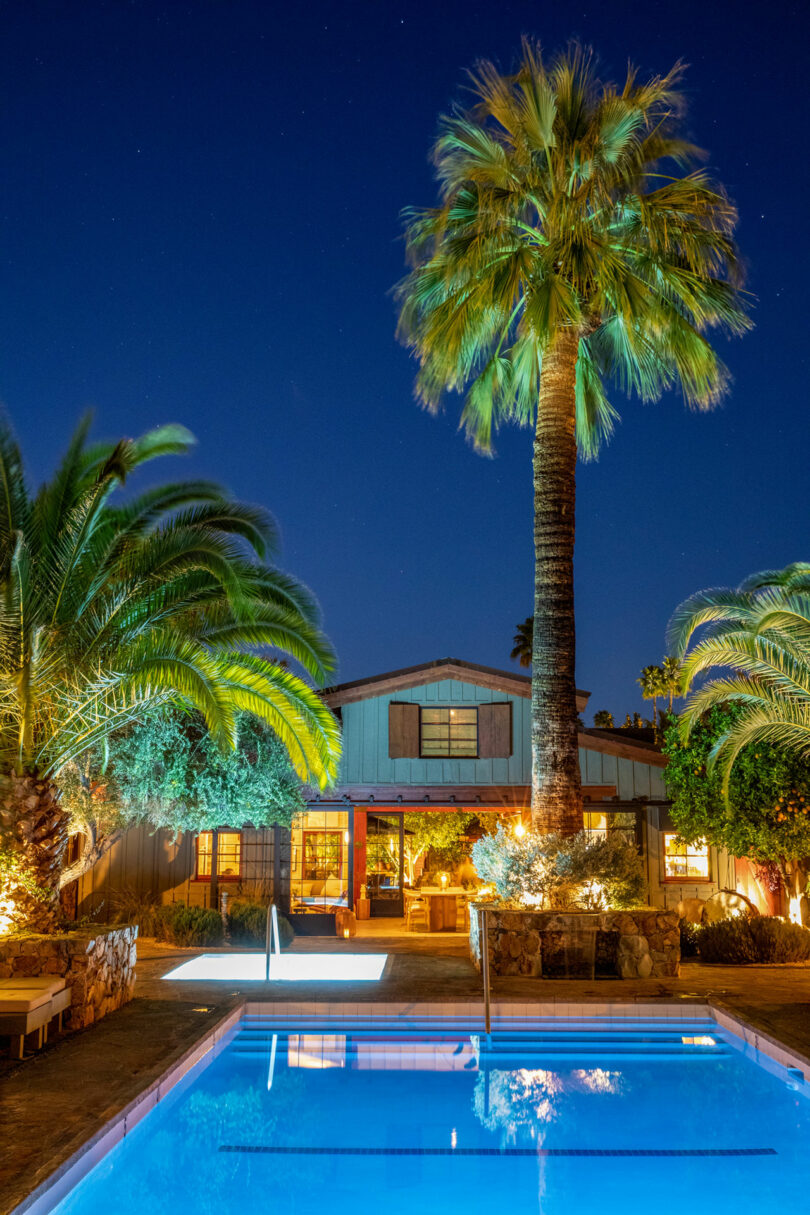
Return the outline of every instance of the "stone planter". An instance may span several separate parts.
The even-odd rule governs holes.
[[[642,908],[625,911],[579,912],[534,911],[472,902],[470,922],[470,952],[476,967],[481,968],[480,910],[487,909],[490,973],[494,976],[519,976],[551,978],[579,978],[618,977],[625,979],[678,976],[680,965],[680,941],[679,918],[676,912]]]
[[[0,979],[40,976],[64,976],[71,991],[71,1006],[66,1015],[67,1027],[72,1030],[82,1029],[128,1002],[132,997],[135,979],[137,925],[122,925],[48,935],[22,934],[0,938]]]

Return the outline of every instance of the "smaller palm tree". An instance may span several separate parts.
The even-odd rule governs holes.
[[[612,713],[607,710],[599,710],[594,715],[594,727],[599,728],[614,728],[614,719]]]
[[[663,659],[661,668],[663,679],[664,691],[668,698],[668,713],[672,715],[673,703],[674,699],[682,695],[682,688],[683,674],[681,661],[676,656],[668,656]]]
[[[709,756],[709,769],[720,768],[726,796],[732,769],[742,750],[753,743],[768,743],[803,756],[810,754],[810,565],[799,562],[781,571],[767,571],[753,576],[737,588],[717,588],[699,592],[677,607],[668,628],[669,641],[676,655],[682,657],[682,687],[689,695],[679,720],[684,740],[710,707],[732,703],[741,707],[741,712],[718,739]],[[722,672],[697,687],[695,681],[716,668]]]
[[[522,667],[530,668],[532,664],[534,618],[530,616],[522,623],[518,625],[513,639],[514,643],[510,656],[513,660],[517,659]]]
[[[637,682],[641,687],[643,699],[652,701],[653,711],[652,725],[655,729],[657,722],[657,698],[665,694],[664,672],[661,666],[649,665],[642,669],[641,675]]]

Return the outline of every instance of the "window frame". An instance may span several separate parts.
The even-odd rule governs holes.
[[[667,871],[668,856],[667,851],[667,837],[677,837],[677,832],[673,829],[664,829],[661,833],[662,845],[661,849],[662,881],[666,883],[683,885],[712,884],[714,880],[712,876],[712,849],[708,843],[704,843],[707,865],[707,874],[698,876],[685,874],[677,875],[670,875]],[[682,855],[687,864],[689,857],[689,849],[698,845],[685,845]]]
[[[213,874],[213,830],[196,833],[194,841],[195,863],[195,875],[193,880],[196,882],[211,883]],[[238,882],[242,881],[243,847],[242,832],[228,828],[217,829],[218,836],[225,835],[236,835],[239,841],[238,864],[237,874],[217,875],[216,879],[217,883],[228,882]],[[200,874],[200,851],[199,842],[201,837],[206,835],[212,837],[210,854],[211,860],[211,874]]]
[[[301,875],[298,880],[302,881],[311,880],[306,878],[306,865],[307,839],[311,836],[325,836],[334,835],[338,837],[338,848],[337,852],[338,862],[338,869],[337,878],[342,881],[344,864],[343,857],[343,851],[345,840],[345,830],[337,828],[310,828],[302,830],[301,857]]]
[[[419,705],[419,759],[457,759],[479,759],[479,705]],[[475,712],[475,752],[454,753],[449,749],[447,754],[438,754],[434,752],[425,753],[423,745],[423,715],[426,710],[451,713],[456,710]],[[448,721],[448,749],[451,742],[449,731],[449,718]]]

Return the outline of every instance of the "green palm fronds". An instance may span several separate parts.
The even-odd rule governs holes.
[[[525,668],[531,667],[532,663],[534,620],[530,615],[523,622],[517,625],[510,657],[514,660],[518,660],[520,665]]]
[[[406,211],[406,236],[412,271],[399,285],[400,337],[418,359],[417,397],[434,412],[447,390],[466,394],[460,423],[477,448],[490,452],[495,432],[502,423],[534,424],[544,354],[560,329],[574,329],[579,337],[576,422],[579,456],[592,459],[612,432],[618,414],[606,395],[608,382],[647,401],[678,385],[690,407],[711,408],[727,389],[728,373],[706,337],[713,328],[736,334],[748,328],[741,286],[741,267],[732,237],[736,208],[704,170],[688,170],[698,153],[678,132],[683,100],[677,89],[682,67],[642,82],[631,69],[621,87],[599,80],[590,51],[575,46],[547,63],[536,44],[525,40],[518,71],[507,76],[485,61],[470,74],[471,107],[444,116],[432,154],[441,192],[439,206]]]
[[[282,741],[300,778],[324,787],[335,779],[340,750],[339,725],[306,680],[284,667],[288,655],[318,682],[334,669],[334,654],[320,627],[317,605],[308,589],[270,563],[277,548],[276,524],[264,509],[233,501],[215,483],[196,481],[169,483],[116,503],[114,495],[148,460],[187,451],[194,439],[181,427],[167,426],[116,444],[88,444],[89,421],[81,422],[54,477],[32,497],[27,490],[20,453],[8,423],[0,420],[0,764],[4,770],[48,777],[117,730],[168,704],[198,709],[212,735],[226,747],[234,744],[237,714],[247,710],[268,723]]]
[[[726,793],[732,768],[742,749],[754,743],[768,743],[806,757],[810,754],[810,566],[798,562],[781,571],[766,571],[748,578],[738,589],[718,588],[697,593],[678,607],[669,624],[669,639],[676,654],[683,655],[682,674],[684,690],[691,690],[680,718],[681,733],[686,740],[694,726],[713,706],[734,703],[741,710],[710,752],[710,766],[720,768]],[[719,667],[723,673],[700,682],[707,674]]]

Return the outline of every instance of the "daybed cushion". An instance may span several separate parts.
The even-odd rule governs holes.
[[[44,992],[51,996],[63,990],[65,986],[65,979],[55,976],[41,976],[39,977],[19,977],[0,980],[0,998],[6,990],[15,992],[21,989]]]
[[[0,1014],[7,1013],[29,1013],[42,1006],[51,1003],[51,995],[46,991],[19,988],[5,991],[0,990]]]

